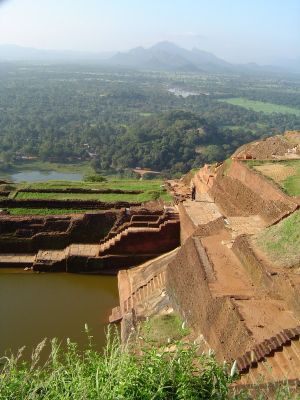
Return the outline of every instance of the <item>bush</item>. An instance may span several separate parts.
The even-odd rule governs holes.
[[[84,177],[84,181],[87,182],[106,182],[107,180],[106,178],[98,174],[93,174],[95,175],[85,175]]]

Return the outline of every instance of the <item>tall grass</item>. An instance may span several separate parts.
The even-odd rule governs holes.
[[[141,338],[136,342],[123,346],[117,334],[109,330],[107,334],[107,343],[101,354],[93,349],[92,337],[88,334],[88,347],[83,351],[79,352],[77,344],[68,340],[65,349],[54,338],[50,343],[50,354],[46,362],[41,363],[41,355],[46,344],[46,339],[41,342],[32,353],[31,362],[22,361],[22,349],[14,356],[0,358],[0,400],[155,400],[249,400],[253,399],[266,400],[270,398],[278,400],[299,399],[299,395],[291,390],[288,384],[281,385],[271,391],[271,398],[268,388],[253,387],[248,390],[230,388],[230,384],[238,378],[232,366],[230,373],[227,364],[218,364],[212,354],[198,354],[196,345],[181,342],[177,342],[170,347],[155,347]]]
[[[133,350],[128,346],[122,346],[117,335],[108,331],[107,344],[102,354],[95,351],[90,336],[90,343],[86,350],[80,353],[76,344],[68,341],[66,350],[59,346],[56,340],[51,340],[51,352],[47,362],[41,366],[39,361],[41,352],[45,344],[44,340],[33,353],[31,363],[21,362],[21,350],[16,357],[2,358],[3,365],[0,375],[0,400],[23,400],[44,399],[63,400],[72,399],[76,400],[97,399],[113,400],[120,399],[137,400],[158,399],[228,399],[228,386],[232,379],[227,372],[226,366],[217,364],[212,356],[204,355],[196,355],[196,346],[178,343],[171,352],[162,348],[158,349],[150,345],[145,344]]]

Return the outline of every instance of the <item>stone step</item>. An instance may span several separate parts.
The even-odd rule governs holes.
[[[122,316],[121,311],[119,306],[118,306],[114,308],[113,307],[111,315],[109,317],[109,323],[117,323],[121,321],[122,320]]]

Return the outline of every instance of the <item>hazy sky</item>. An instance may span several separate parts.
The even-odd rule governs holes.
[[[149,46],[161,40],[169,40],[188,48],[195,46],[201,49],[211,51],[229,61],[240,62],[256,61],[262,63],[270,62],[282,58],[295,58],[300,56],[300,0],[126,0],[0,0],[0,44],[15,44],[46,49],[64,49],[97,51],[126,50],[140,45]]]

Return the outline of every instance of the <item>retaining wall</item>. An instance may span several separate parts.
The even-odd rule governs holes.
[[[214,199],[227,216],[233,216],[241,215],[242,216],[259,215],[266,220],[267,223],[272,224],[295,210],[298,206],[293,200],[282,192],[270,182],[262,176],[252,171],[244,164],[237,161],[233,161],[230,167],[225,174],[224,168],[220,168],[212,188],[209,192]]]
[[[235,241],[232,248],[235,253],[247,271],[255,285],[266,288],[268,290],[269,296],[275,299],[279,297],[286,302],[288,306],[295,314],[300,319],[300,276],[287,269],[281,268],[272,268],[272,266],[266,265],[257,255],[251,245],[249,235],[240,235]]]
[[[194,242],[198,238],[189,238],[178,252],[176,258],[167,266],[166,285],[167,291],[173,306],[182,316],[193,329],[199,334],[203,334],[204,338],[213,349],[217,352],[219,359],[223,358],[228,360],[236,357],[247,349],[253,340],[243,321],[241,319],[232,300],[228,297],[214,298],[211,293],[209,287],[210,278],[206,274],[204,264]]]
[[[55,209],[63,209],[90,210],[94,209],[105,210],[127,208],[134,206],[138,206],[142,203],[134,202],[136,203],[122,202],[104,202],[93,200],[59,200],[37,199],[33,199],[29,200],[25,199],[5,199],[0,201],[0,208],[37,208],[44,209],[42,208]]]

